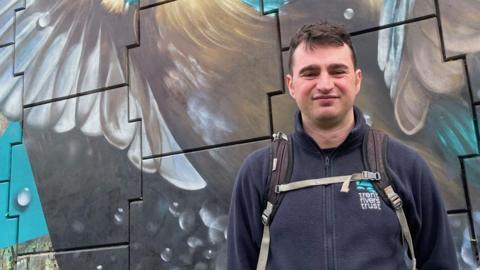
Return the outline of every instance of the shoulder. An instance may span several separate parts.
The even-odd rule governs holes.
[[[417,151],[396,139],[390,136],[389,137],[386,151],[389,164],[393,165],[397,164],[403,167],[410,167],[415,165],[419,162],[423,162],[423,158],[419,155]]]
[[[426,161],[417,151],[396,139],[389,136],[389,141],[387,147],[387,167],[394,176],[397,185],[411,191],[411,192],[418,193],[423,189],[430,189],[435,183],[433,175]]]
[[[236,181],[235,186],[236,189],[248,190],[250,192],[260,193],[263,191],[267,181],[270,163],[270,146],[268,145],[254,151],[247,156],[244,161],[238,172]]]
[[[245,159],[240,169],[240,173],[261,173],[268,165],[270,161],[270,155],[271,149],[270,145],[269,145],[258,149],[249,154]]]
[[[410,169],[408,170],[417,169],[426,169],[428,168],[427,164],[417,151],[398,140],[389,136],[388,141],[386,152],[388,165],[393,168],[394,167],[401,169]]]

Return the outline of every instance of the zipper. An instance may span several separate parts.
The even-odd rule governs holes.
[[[324,203],[325,211],[325,232],[326,252],[326,256],[327,256],[326,260],[327,270],[331,270],[335,269],[334,259],[333,234],[333,221],[334,217],[333,204],[332,185],[326,185],[324,187],[325,205]],[[331,159],[328,155],[325,158],[325,177],[331,177]]]

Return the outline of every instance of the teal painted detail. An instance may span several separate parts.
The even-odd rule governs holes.
[[[264,9],[265,13],[270,11],[277,10],[281,7],[289,2],[289,0],[263,0]],[[261,10],[261,2],[262,0],[241,0],[245,3],[254,8],[258,11],[260,12]]]
[[[474,123],[471,112],[464,101],[451,98],[447,99],[437,99],[436,102],[431,104],[431,114],[434,119],[430,120],[435,123],[432,127],[432,131],[438,139],[441,145],[442,153],[446,159],[453,158],[458,163],[457,156],[462,155],[472,154],[477,152],[477,143],[475,135]]]
[[[358,181],[354,182],[356,183],[357,190],[365,190],[371,193],[376,193],[376,191],[373,185],[370,180],[360,180],[362,181]]]
[[[130,5],[134,5],[138,4],[139,1],[137,0],[124,0],[124,3]]]
[[[5,181],[9,180],[10,176],[10,168],[11,144],[20,143],[22,135],[21,132],[21,125],[17,122],[12,122],[14,123],[9,123],[9,125],[2,136],[0,138],[0,181]]]
[[[9,182],[5,182],[0,184],[0,232],[1,230],[0,237],[0,249],[8,247],[14,245],[17,241],[17,218],[10,219],[12,218],[7,218],[7,212],[9,188]]]
[[[433,123],[428,126],[426,134],[434,138],[433,143],[430,147],[436,150],[439,159],[446,164],[446,172],[451,172],[451,175],[447,174],[447,178],[460,177],[460,166],[458,156],[473,154],[478,154],[478,145],[475,128],[475,122],[473,121],[472,110],[464,98],[456,98],[449,96],[435,98],[431,104],[427,122]],[[470,166],[467,170],[467,181],[471,184],[470,188],[480,189],[480,169],[477,158],[474,159],[477,166]],[[478,113],[474,107],[474,113]]]
[[[19,215],[19,243],[21,243],[48,234],[48,231],[42,207],[35,183],[33,174],[25,147],[22,143],[21,145],[15,145],[12,149],[12,170],[10,196],[10,215]],[[17,203],[17,196],[24,188],[28,188],[30,190],[31,200],[27,206],[23,207]]]
[[[22,132],[21,124],[17,122],[11,122],[4,133],[0,138],[0,233],[0,248],[8,247],[16,244],[18,238],[18,243],[25,242],[48,234],[48,230],[33,175],[27,152],[24,145],[21,144]],[[20,206],[17,202],[17,195],[23,188],[28,188],[31,196],[30,201],[27,206]]]

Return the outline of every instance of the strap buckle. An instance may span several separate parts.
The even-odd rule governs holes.
[[[265,226],[269,224],[269,214],[266,214],[264,210],[264,213],[262,215],[262,222]]]
[[[273,208],[273,204],[269,202],[267,202],[267,205],[262,214],[262,223],[266,226],[268,226],[270,222],[270,215],[272,214]]]
[[[363,171],[362,174],[363,179],[376,180],[380,180],[381,178],[380,173],[378,172]]]
[[[273,134],[273,139],[276,140],[280,139],[280,138],[285,140],[288,141],[288,137],[285,133],[279,132]]]
[[[387,193],[387,196],[393,207],[397,210],[403,207],[403,203],[401,199],[397,193],[393,192],[389,193],[391,192]]]

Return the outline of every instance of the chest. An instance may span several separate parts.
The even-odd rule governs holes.
[[[395,213],[382,199],[373,186],[372,182],[368,180],[350,182],[349,192],[341,192],[342,184],[331,184],[304,188],[284,193],[282,202],[271,226],[272,238],[276,233],[285,236],[291,234],[293,238],[297,232],[291,228],[297,228],[303,232],[306,238],[314,236],[322,242],[322,238],[331,237],[340,241],[350,241],[350,239],[359,239],[364,235],[370,237],[375,236],[380,238],[399,234],[400,230]],[[348,175],[365,170],[361,151],[355,151],[348,154],[340,155],[332,155],[296,154],[293,164],[291,181],[298,181],[321,178],[332,176]]]

